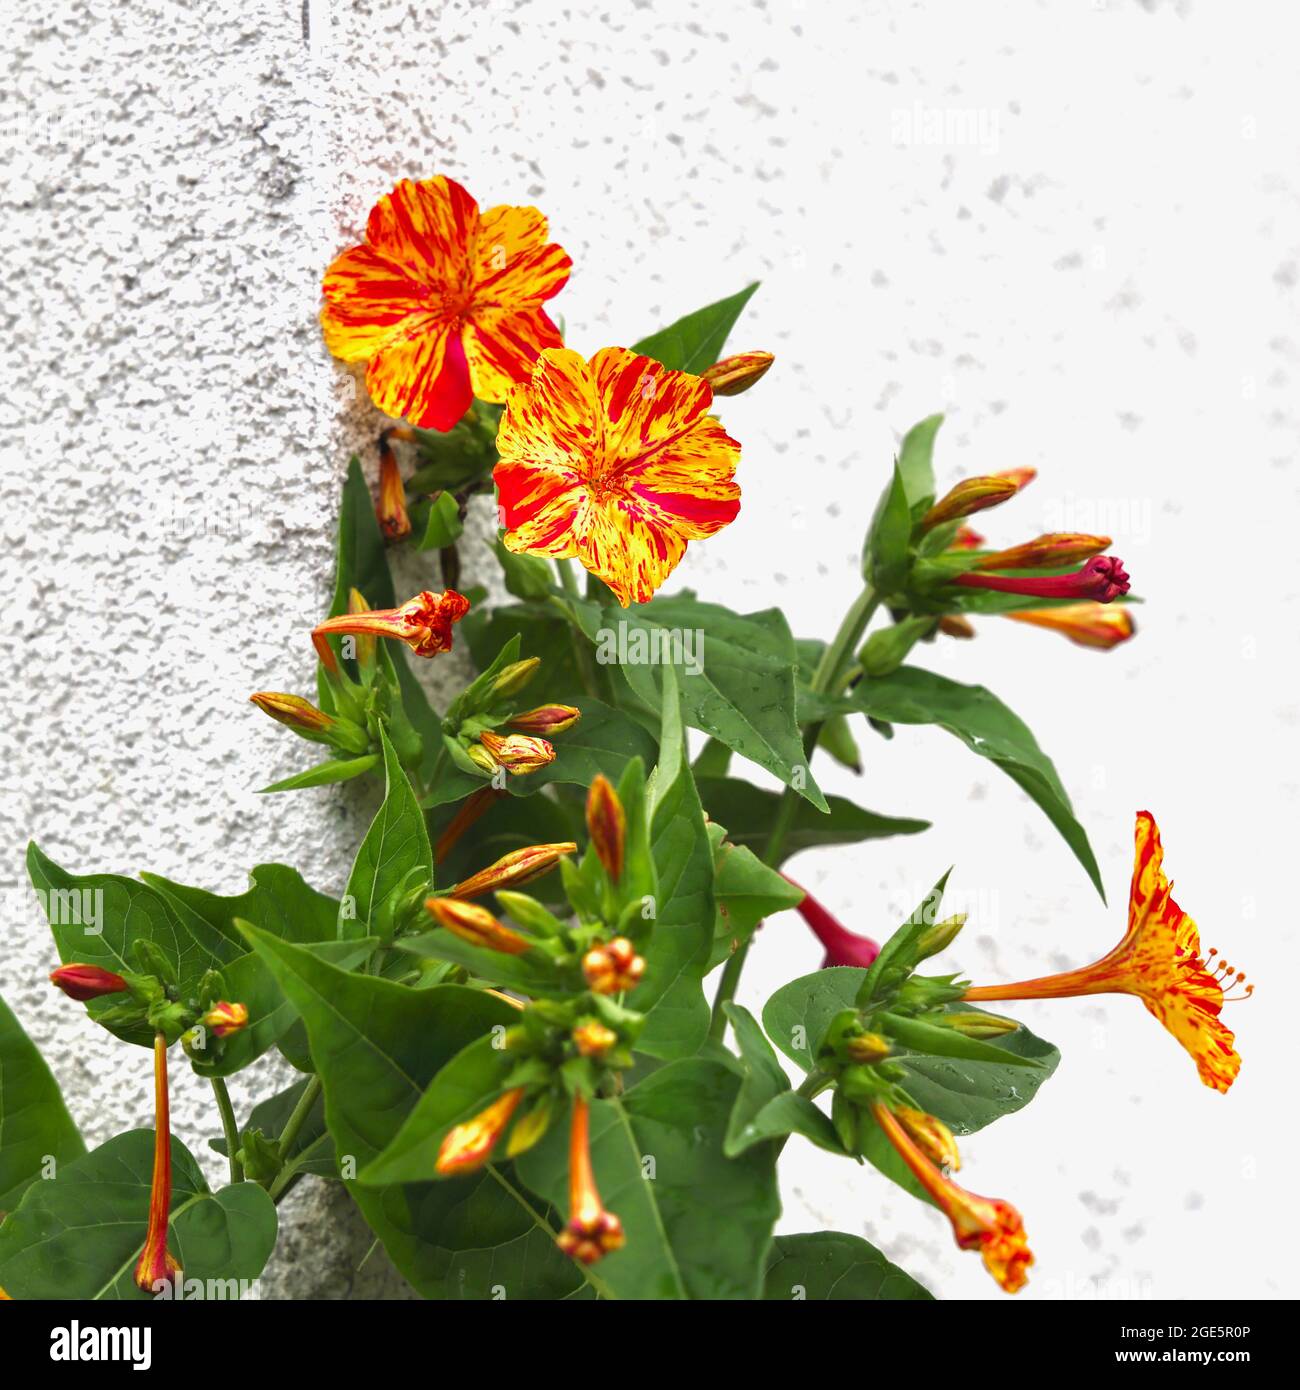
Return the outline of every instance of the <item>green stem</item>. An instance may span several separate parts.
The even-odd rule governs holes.
[[[236,1183],[244,1180],[242,1165],[237,1156],[239,1145],[239,1131],[232,1104],[223,1077],[212,1077],[211,1083],[221,1118],[227,1151],[231,1182]]]
[[[318,1076],[312,1076],[302,1095],[287,1120],[277,1140],[277,1146],[282,1159],[287,1155],[321,1092],[322,1084]],[[294,1177],[297,1170],[297,1164],[284,1163],[269,1187],[268,1194],[273,1201],[277,1201]]]
[[[575,657],[584,688],[589,695],[600,699],[602,688],[590,646],[577,620],[575,605],[583,599],[570,560],[556,559],[554,563],[562,588],[571,602],[567,615],[570,623],[570,637]]]
[[[855,653],[880,601],[875,590],[868,584],[846,614],[835,636],[825,649],[809,686],[815,694],[838,693],[855,664]],[[727,1021],[724,1006],[734,998],[752,938],[728,959],[723,970],[714,1002],[709,1034],[711,1039],[720,1042],[726,1032]],[[779,865],[786,840],[797,815],[800,797],[791,787],[785,787],[761,859],[768,867],[775,868]],[[810,763],[822,728],[822,720],[808,724],[803,741],[805,762]]]

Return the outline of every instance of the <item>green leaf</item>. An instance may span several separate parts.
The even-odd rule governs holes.
[[[864,547],[862,569],[864,576],[880,594],[894,593],[907,575],[912,520],[903,480],[896,464],[880,500],[870,525]]]
[[[372,608],[395,607],[396,597],[388,564],[384,538],[377,521],[374,504],[358,458],[355,454],[349,461],[340,507],[336,548],[336,575],[334,591],[328,617],[347,612],[350,590],[356,587]]]
[[[544,599],[555,590],[555,574],[548,562],[540,557],[524,553],[517,554],[508,550],[499,539],[494,542],[494,552],[502,568],[505,585],[509,593],[525,600]]]
[[[318,961],[302,949],[255,932],[256,946],[305,1020],[312,1052],[324,1088],[327,1123],[340,1160],[351,1158],[358,1173],[390,1144],[434,1077],[465,1046],[517,1018],[517,1010],[484,992],[450,985],[414,991],[372,976],[349,974]],[[348,1186],[361,1211],[402,1274],[427,1298],[491,1298],[499,1287],[511,1298],[561,1298],[571,1294],[582,1284],[581,1272],[555,1248],[551,1231],[538,1224],[548,1213],[528,1209],[527,1196],[514,1189],[508,1170],[491,1169],[460,1180],[367,1187],[350,1180]]]
[[[1051,760],[1042,752],[1026,725],[993,694],[981,686],[967,686],[919,668],[905,666],[885,677],[858,681],[845,702],[875,718],[895,724],[934,724],[952,734],[1002,770],[1039,805],[1078,859],[1104,901],[1105,896],[1100,873],[1085,831],[1075,818],[1070,801]]]
[[[96,965],[114,972],[135,972],[141,969],[130,948],[137,940],[148,940],[158,947],[173,970],[182,996],[194,992],[207,969],[221,968],[244,952],[243,943],[233,928],[229,933],[194,917],[180,919],[163,896],[145,883],[107,874],[75,875],[67,873],[41,852],[34,843],[28,847],[27,865],[31,880],[46,911],[62,962]],[[115,1027],[110,1030],[122,1040],[151,1047],[154,1033],[147,1027]],[[86,1009],[93,1020],[115,1005],[115,995],[90,1001]]]
[[[730,844],[721,825],[710,825],[710,837],[714,845],[714,893],[716,912],[713,942],[708,969],[714,968],[751,937],[758,924],[765,918],[798,905],[804,894],[758,858],[749,848]]]
[[[657,883],[654,926],[646,952],[645,981],[629,996],[629,1006],[647,1014],[646,1025],[638,1041],[638,1051],[669,1059],[694,1055],[709,1031],[710,1011],[702,986],[711,947],[715,917],[713,853],[690,767],[674,668],[665,667],[663,717],[657,765],[647,785],[646,800],[651,852]]]
[[[463,526],[458,505],[453,495],[446,491],[441,491],[430,502],[426,527],[422,535],[415,543],[415,549],[422,551],[440,550],[454,543],[462,534]]]
[[[902,441],[896,466],[903,485],[908,505],[914,511],[933,500],[936,492],[932,461],[935,438],[945,418],[941,413],[926,418],[909,430]]]
[[[310,887],[297,871],[279,864],[263,864],[251,870],[249,888],[239,895],[222,896],[145,873],[141,877],[162,896],[182,922],[245,941],[236,923],[244,920],[293,943],[336,943],[339,901]],[[190,1057],[195,1071],[204,1076],[229,1076],[244,1068],[281,1040],[298,1017],[259,958],[248,950],[223,968],[227,998],[249,1008],[249,1026],[215,1045],[210,1057]],[[349,945],[340,964],[358,964],[363,956]]]
[[[724,1147],[728,1157],[735,1157],[764,1141],[798,1133],[830,1152],[843,1155],[844,1150],[829,1119],[810,1099],[791,1091],[789,1081],[767,1038],[749,1011],[731,1001],[724,1006],[740,1051],[744,1078],[729,1120]]]
[[[260,789],[261,794],[266,794],[317,787],[348,781],[362,775],[376,767],[379,761],[379,754],[366,754],[359,757],[329,760]]]
[[[843,797],[827,797],[828,813],[821,813],[805,803],[798,806],[778,863],[784,863],[802,850],[824,846],[855,843],[888,836],[920,833],[930,827],[929,821],[881,815],[864,809]],[[728,840],[760,855],[764,852],[781,796],[737,778],[701,778],[698,783],[699,792],[710,819],[726,827]]]
[[[13,1209],[27,1186],[43,1175],[45,1164],[52,1159],[55,1170],[86,1153],[84,1142],[64,1103],[60,1088],[40,1053],[4,1000],[0,997],[0,1214]]]
[[[432,855],[424,814],[409,780],[381,724],[380,731],[386,778],[385,798],[358,851],[340,911],[338,929],[339,937],[357,937],[369,934],[384,935],[375,925],[379,909],[393,893],[411,886],[418,874],[425,874],[430,887],[433,883]],[[345,916],[342,907],[351,908],[352,917]]]
[[[596,1181],[605,1203],[623,1222],[627,1245],[605,1257],[596,1269],[600,1279],[620,1299],[756,1299],[772,1228],[780,1209],[772,1151],[760,1147],[732,1160],[724,1156],[724,1136],[741,1082],[733,1070],[715,1061],[694,1058],[667,1063],[618,1099],[593,1101],[590,1122],[591,1152]],[[520,1174],[532,1189],[559,1206],[567,1199],[568,1173],[566,1127],[554,1123],[541,1143],[517,1160]]]
[[[397,949],[425,959],[446,961],[463,966],[479,979],[532,995],[558,992],[560,976],[552,958],[539,952],[511,955],[471,944],[444,928],[416,936],[399,938],[392,944]]]
[[[944,1121],[957,1134],[968,1134],[1026,1106],[1059,1063],[1058,1051],[1023,1027],[989,1041],[988,1045],[1009,1058],[1004,1064],[926,1055],[899,1044],[889,1058],[902,1066],[906,1077],[899,1083],[921,1107]],[[813,1070],[815,1053],[834,1015],[852,1006],[867,971],[854,967],[830,967],[786,984],[770,998],[762,1014],[766,1035],[805,1071]],[[970,1012],[968,1005],[959,1005],[960,1012]],[[1024,1067],[1026,1059],[1040,1065]]]
[[[933,1296],[909,1274],[888,1261],[876,1248],[857,1236],[830,1231],[776,1237],[768,1262],[763,1297],[768,1300],[826,1300],[877,1301],[932,1300]]]
[[[728,336],[744,308],[758,287],[757,281],[736,294],[691,313],[636,343],[631,350],[652,358],[670,369],[687,371],[699,375],[720,359]]]
[[[16,1300],[51,1299],[123,1299],[141,1301],[154,1297],[135,1288],[133,1273],[144,1239],[148,1216],[154,1140],[151,1130],[134,1130],[116,1136],[88,1154],[61,1167],[55,1179],[34,1183],[0,1227],[0,1285]],[[196,1161],[179,1140],[171,1138],[172,1190],[168,1246],[183,1268],[186,1296],[235,1297],[260,1274],[276,1242],[276,1209],[265,1191],[254,1183],[238,1183],[211,1193]],[[193,1281],[203,1281],[203,1295],[188,1292]]]
[[[603,665],[620,674],[636,697],[651,711],[662,707],[664,673],[671,665],[677,674],[684,721],[760,765],[824,812],[826,804],[807,767],[795,714],[795,646],[783,615],[776,609],[743,616],[688,594],[657,598],[628,610],[612,607],[592,612],[587,604],[578,613]]]

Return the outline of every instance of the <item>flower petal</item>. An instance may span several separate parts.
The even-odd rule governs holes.
[[[542,303],[557,294],[567,282],[573,263],[562,247],[547,241],[547,218],[536,207],[500,205],[482,212],[472,252],[475,303],[487,306],[517,306]]]
[[[614,471],[620,463],[641,460],[686,432],[707,411],[712,402],[712,391],[703,380],[687,373],[665,369],[660,363],[622,348],[600,349],[590,361],[605,418],[605,470]]]
[[[554,323],[540,305],[497,307],[474,307],[465,325],[465,344],[474,393],[479,399],[496,403],[505,402],[511,385],[527,381],[539,354],[545,349],[562,348],[562,338]]]
[[[430,307],[426,291],[405,268],[365,245],[348,249],[335,259],[325,274],[322,287],[326,302],[320,314],[326,345],[332,355],[349,362],[369,359],[401,331],[402,324],[414,315],[427,315]]]
[[[405,418],[418,427],[448,431],[461,419],[472,403],[473,397],[466,355],[460,332],[451,330],[446,321],[430,319],[407,322],[400,340],[385,346],[371,361],[366,374],[367,389],[375,406],[389,415]]]
[[[645,463],[625,470],[621,475],[625,490],[646,507],[648,515],[654,515],[687,539],[700,539],[714,534],[735,519],[740,507],[740,488],[733,480],[741,449],[715,418],[706,416],[676,439],[651,455]]]
[[[600,502],[589,500],[577,509],[574,521],[574,541],[584,566],[609,586],[623,607],[648,601],[683,557],[687,541],[657,510],[623,493],[610,493]]]
[[[469,256],[481,223],[476,202],[461,185],[443,175],[419,182],[404,180],[376,202],[367,222],[366,241],[378,252],[407,269],[418,281],[466,291],[470,289]]]

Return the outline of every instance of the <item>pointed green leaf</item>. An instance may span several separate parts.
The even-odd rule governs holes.
[[[859,1237],[838,1232],[819,1232],[776,1237],[768,1263],[763,1297],[768,1300],[829,1300],[874,1301],[932,1300],[932,1294],[906,1272],[889,1262],[875,1247]]]
[[[726,341],[740,314],[759,286],[755,282],[736,294],[695,311],[636,343],[632,350],[652,358],[670,369],[687,371],[699,375],[721,358]]]
[[[358,757],[329,760],[260,789],[261,794],[268,794],[330,785],[347,781],[362,775],[376,767],[379,761],[379,754],[367,754]]]

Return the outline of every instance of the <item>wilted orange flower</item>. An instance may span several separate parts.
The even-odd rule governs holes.
[[[430,658],[452,648],[452,626],[469,611],[470,601],[452,589],[440,593],[424,591],[396,608],[344,614],[325,620],[313,632],[313,642],[322,662],[329,671],[337,669],[336,661],[327,639],[327,633],[383,636],[404,641],[416,655]]]
[[[500,205],[481,212],[473,198],[456,181],[440,176],[417,183],[405,179],[377,202],[368,219],[365,244],[348,249],[335,260],[324,276],[321,321],[328,350],[346,362],[369,361],[365,382],[372,401],[380,410],[420,426],[447,431],[460,420],[475,398],[501,403],[511,383],[525,380],[540,350],[561,345],[561,336],[542,306],[566,284],[572,262],[561,247],[547,242],[547,221],[536,208]]]
[[[1128,993],[1136,996],[1193,1057],[1203,1083],[1225,1094],[1238,1073],[1242,1061],[1234,1049],[1234,1036],[1218,1017],[1225,999],[1224,988],[1244,983],[1246,975],[1222,961],[1212,970],[1202,957],[1197,924],[1172,900],[1171,885],[1162,870],[1163,852],[1158,828],[1150,812],[1137,813],[1135,865],[1131,884],[1127,930],[1121,942],[1102,960],[1079,969],[1015,984],[967,989],[966,1000],[1054,998],[1100,993]],[[1246,986],[1243,997],[1253,992],[1253,986]]]
[[[500,922],[491,912],[475,903],[449,898],[435,898],[426,899],[426,908],[440,925],[471,944],[506,954],[517,955],[525,952],[532,946],[528,939]]]
[[[494,1102],[469,1120],[453,1127],[443,1139],[435,1166],[437,1172],[445,1176],[458,1175],[476,1170],[485,1163],[509,1122],[524,1093],[523,1088],[516,1088],[506,1092]]]
[[[1115,647],[1135,635],[1136,627],[1129,608],[1103,604],[1093,600],[1043,609],[1032,609],[1007,612],[1003,616],[1022,622],[1059,632],[1078,645],[1105,650]]]
[[[595,1182],[589,1147],[589,1103],[583,1097],[576,1097],[573,1106],[570,1139],[570,1218],[566,1229],[556,1238],[561,1251],[584,1264],[591,1264],[625,1245],[625,1235],[618,1217],[605,1209]]]
[[[554,868],[562,856],[575,852],[577,847],[575,842],[556,843],[528,846],[509,852],[491,865],[451,888],[451,895],[460,898],[472,898],[501,888],[514,889],[534,880]]]
[[[610,587],[624,607],[650,598],[681,559],[689,541],[711,536],[735,519],[741,494],[733,478],[741,448],[709,413],[713,393],[705,381],[622,348],[604,348],[588,362],[570,350],[547,350],[539,357],[530,382],[511,389],[497,439],[500,461],[494,470],[508,550],[559,558],[574,557]]]
[[[1005,1292],[1014,1293],[1026,1284],[1026,1269],[1035,1261],[1028,1247],[1022,1219],[1015,1207],[1002,1200],[985,1198],[969,1192],[947,1179],[930,1161],[912,1139],[897,1117],[885,1105],[877,1103],[870,1107],[875,1120],[914,1175],[951,1223],[956,1244],[962,1249],[978,1249],[988,1270]]]

